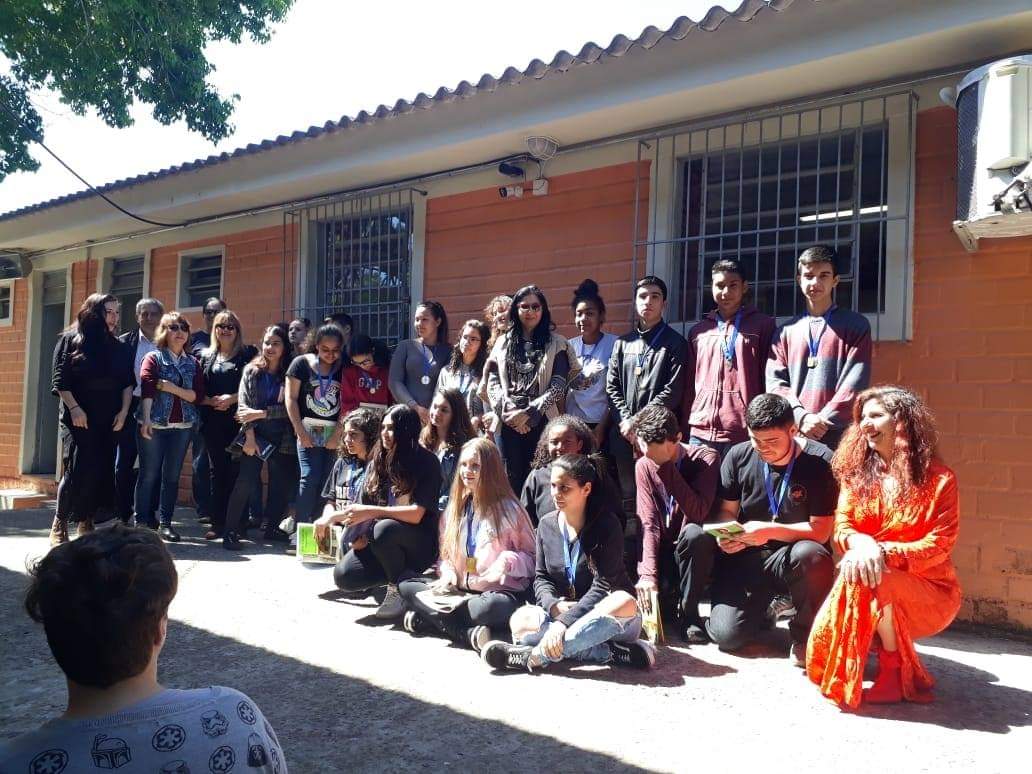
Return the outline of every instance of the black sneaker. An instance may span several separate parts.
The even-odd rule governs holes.
[[[656,651],[654,646],[646,640],[640,640],[627,644],[613,642],[609,643],[613,658],[613,663],[640,669],[649,669],[655,665],[656,657]]]
[[[531,671],[531,656],[532,648],[528,646],[519,646],[496,640],[486,643],[481,652],[481,659],[494,670]]]
[[[158,531],[162,539],[168,542],[180,542],[181,538],[177,531],[170,525],[162,525]]]
[[[701,621],[687,623],[682,626],[680,630],[681,639],[686,643],[690,645],[702,645],[710,643],[710,639],[703,623]]]
[[[413,610],[406,611],[402,619],[402,628],[409,633],[415,636],[419,636],[430,633],[433,628],[419,613]]]
[[[289,542],[289,535],[275,526],[268,525],[263,528],[263,536],[265,540],[275,542]]]
[[[223,537],[222,545],[224,549],[237,551],[241,549],[241,545],[240,540],[237,534],[231,531]]]

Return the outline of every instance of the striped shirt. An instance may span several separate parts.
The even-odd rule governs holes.
[[[782,325],[775,336],[766,370],[766,391],[784,396],[793,406],[797,423],[808,413],[815,413],[832,425],[821,442],[834,448],[851,421],[852,409],[856,396],[870,385],[872,348],[870,325],[865,316],[834,305],[827,316],[827,327],[821,335],[825,318],[802,314]],[[816,364],[809,366],[811,334],[817,343]]]

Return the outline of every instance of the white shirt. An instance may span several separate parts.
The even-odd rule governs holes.
[[[592,424],[600,422],[604,416],[608,407],[608,400],[605,390],[606,375],[610,359],[617,339],[616,335],[609,333],[603,333],[602,338],[594,345],[585,345],[582,335],[569,340],[577,356],[583,371],[580,376],[572,385],[567,398],[567,412]]]
[[[134,397],[140,397],[141,393],[141,382],[140,382],[142,362],[145,356],[150,352],[156,351],[158,349],[149,338],[140,330],[139,333],[134,363],[134,369],[136,380],[136,386],[133,393]]]

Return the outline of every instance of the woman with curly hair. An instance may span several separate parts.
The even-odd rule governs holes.
[[[447,504],[458,463],[458,456],[464,444],[476,435],[462,395],[457,389],[445,389],[437,391],[431,403],[428,424],[424,426],[420,436],[420,444],[435,455],[440,462],[442,478],[439,500],[439,506],[442,512]]]
[[[126,420],[135,384],[131,351],[116,339],[120,316],[120,306],[116,296],[94,293],[86,299],[78,312],[75,324],[58,340],[53,357],[52,392],[61,399],[61,430],[63,469],[57,497],[58,506],[50,537],[52,546],[68,541],[68,521],[78,523],[77,531],[80,535],[93,530],[95,517],[99,509],[113,509],[115,504],[114,463],[118,436]]]
[[[576,353],[565,338],[555,332],[547,301],[542,291],[537,286],[529,285],[517,290],[509,310],[510,327],[495,343],[484,370],[488,381],[488,394],[493,411],[502,420],[501,437],[507,474],[514,491],[522,487],[530,468],[530,461],[546,421],[560,414],[569,381],[575,379],[581,370]]]
[[[480,420],[485,411],[484,404],[480,396],[484,367],[489,351],[488,342],[492,333],[487,324],[475,319],[469,319],[463,325],[457,343],[453,348],[450,361],[440,372],[436,389],[440,391],[450,388],[457,389],[462,395],[475,430],[480,430]]]
[[[535,527],[543,516],[556,510],[550,487],[550,469],[553,461],[566,454],[577,454],[590,455],[598,451],[594,433],[583,420],[568,414],[563,414],[549,421],[542,433],[531,462],[531,470],[525,481],[521,491],[521,501]]]
[[[915,652],[914,640],[940,632],[953,621],[961,602],[960,588],[950,556],[957,537],[959,516],[956,477],[937,457],[937,434],[930,410],[913,392],[897,386],[879,386],[861,392],[853,406],[853,421],[834,457],[833,469],[841,487],[833,539],[843,555],[836,583],[817,615],[807,644],[807,674],[827,697],[851,709],[866,703],[929,702],[934,681]],[[863,668],[872,646],[878,655],[879,673],[871,689],[862,690]]]

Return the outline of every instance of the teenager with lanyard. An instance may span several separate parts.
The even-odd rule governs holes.
[[[766,372],[766,389],[787,399],[792,406],[801,433],[832,448],[836,447],[850,422],[852,407],[858,394],[869,387],[871,375],[872,342],[869,322],[865,316],[834,304],[834,290],[839,282],[838,257],[834,249],[824,244],[806,249],[800,254],[797,265],[798,280],[807,306],[806,312],[793,318],[780,327],[774,340]]]
[[[610,422],[610,406],[606,391],[606,381],[608,366],[617,338],[614,334],[603,332],[602,328],[606,320],[606,307],[596,282],[587,278],[575,289],[571,305],[574,315],[574,324],[581,335],[570,340],[581,368],[581,375],[570,383],[566,409],[568,413],[585,421],[594,433],[597,447],[601,449],[605,445]]]
[[[387,593],[375,616],[382,619],[399,619],[404,611],[404,604],[398,592],[398,582],[419,575],[438,558],[438,501],[441,476],[439,463],[435,455],[419,445],[420,419],[414,409],[402,404],[388,410],[382,420],[380,436],[370,456],[358,503],[345,507],[340,523],[349,528],[372,522],[366,546],[349,550],[334,569],[334,580],[339,589],[351,592],[364,591],[387,584]],[[316,534],[321,534],[324,528],[319,526]]]
[[[681,609],[690,565],[686,569],[675,552],[675,544],[685,528],[705,524],[714,501],[719,475],[719,455],[709,446],[683,443],[677,417],[666,407],[650,406],[639,412],[634,418],[634,429],[641,456],[636,463],[637,512],[642,522],[642,552],[637,566],[638,580],[636,586],[641,604],[648,605],[654,592],[659,592],[664,602],[672,596],[678,599],[677,609]],[[682,618],[680,625],[682,638],[689,643],[706,641],[697,614],[697,600],[689,600],[685,607],[696,613],[690,618]]]
[[[733,260],[718,260],[711,268],[711,292],[716,306],[688,332],[685,388],[681,415],[683,435],[691,445],[707,445],[722,456],[730,446],[748,439],[745,421],[746,408],[755,396],[765,391],[765,373],[776,321],[747,302],[749,287],[740,263]]]
[[[551,491],[551,463],[561,456],[569,454],[589,455],[598,451],[594,435],[583,420],[568,414],[563,414],[549,421],[542,434],[531,463],[532,468],[522,488],[520,499],[533,525],[537,527],[541,517],[554,512],[556,508]]]
[[[535,571],[535,534],[529,520],[508,484],[500,453],[489,439],[474,438],[462,447],[447,509],[444,513],[440,542],[440,561],[436,578],[426,577],[403,581],[398,588],[408,610],[403,619],[403,627],[412,634],[436,632],[479,652],[491,638],[491,630],[505,630],[510,617],[523,601]],[[439,594],[473,593],[451,610],[444,613],[420,598],[420,593],[429,589]]]
[[[212,528],[204,537],[209,540],[221,537],[224,529],[229,498],[240,467],[228,449],[239,432],[241,426],[235,417],[240,383],[244,368],[257,354],[256,347],[244,345],[240,320],[232,311],[224,310],[216,315],[213,325],[213,338],[211,346],[201,352],[201,367],[205,380],[205,394],[201,401],[201,429],[212,472],[211,520]]]
[[[268,497],[262,512],[262,528],[264,539],[284,541],[288,538],[277,526],[286,511],[289,498],[296,485],[296,445],[285,404],[287,364],[292,362],[288,331],[281,325],[273,325],[264,330],[259,355],[245,367],[239,384],[236,417],[246,433],[239,460],[239,472],[229,498],[222,546],[231,550],[239,550],[240,526],[255,487],[260,486],[263,464],[268,463]]]
[[[386,363],[380,361],[377,343],[368,335],[359,333],[353,336],[347,346],[348,365],[343,369],[341,379],[342,383],[341,414],[345,415],[364,404],[386,407],[394,402],[388,386],[389,376]]]
[[[481,419],[484,414],[484,404],[480,397],[480,388],[483,376],[484,366],[489,352],[488,343],[490,336],[490,329],[485,323],[472,318],[464,323],[448,364],[441,371],[438,377],[437,390],[456,389],[462,395],[467,407],[474,429],[478,431],[482,429]]]
[[[834,564],[827,542],[832,532],[838,489],[831,467],[831,449],[799,434],[790,403],[780,396],[764,393],[753,400],[745,414],[750,441],[732,446],[722,461],[715,522],[736,522],[741,527],[716,539],[693,523],[684,526],[675,549],[684,575],[684,613],[687,620],[698,619],[697,605],[712,575],[710,616],[704,633],[723,650],[735,651],[747,644],[762,627],[774,625],[769,606],[778,594],[790,594],[796,613],[788,624],[792,642],[789,657],[794,666],[804,666],[807,639],[816,613],[833,584]]]
[[[439,302],[426,300],[417,305],[414,320],[415,338],[399,342],[391,361],[389,375],[389,386],[395,400],[413,409],[425,425],[429,420],[429,408],[436,386],[439,373],[449,359],[450,349],[448,342],[448,321],[444,307]]]
[[[340,328],[332,323],[321,326],[313,338],[313,345],[309,352],[295,357],[286,372],[286,408],[297,439],[297,453],[300,472],[300,480],[296,503],[296,519],[300,522],[311,522],[318,515],[320,494],[333,463],[340,440],[340,430],[342,354],[345,342]]]
[[[319,533],[325,528],[341,523],[346,517],[345,510],[349,505],[358,504],[366,475],[366,467],[375,444],[380,435],[381,415],[377,411],[366,408],[359,408],[348,413],[343,421],[344,431],[340,454],[325,484],[322,495],[326,502],[321,517],[314,522]],[[342,545],[360,550],[368,546],[368,531],[373,522],[367,521],[347,531],[342,537]]]
[[[537,528],[534,594],[536,603],[517,610],[509,621],[514,645],[494,640],[482,650],[482,659],[494,669],[533,670],[567,659],[600,663],[613,662],[647,669],[655,664],[655,647],[640,638],[642,620],[624,561],[621,523],[603,494],[604,462],[600,456],[564,455],[551,464],[551,488],[558,512],[543,517]]]
[[[464,444],[475,435],[462,395],[456,389],[447,389],[436,392],[430,407],[429,422],[423,427],[420,437],[420,444],[435,455],[440,462],[442,478],[440,488],[439,507],[442,513],[447,504],[458,465],[459,454]]]
[[[560,402],[565,396],[568,380],[576,378],[581,369],[576,354],[566,339],[555,332],[546,297],[538,287],[530,285],[517,290],[510,308],[510,328],[496,343],[488,359],[486,370],[490,402],[493,410],[502,420],[501,434],[507,473],[514,492],[522,487],[530,468],[530,461],[546,421],[560,414]]]
[[[625,512],[631,517],[635,510],[634,465],[635,456],[632,421],[635,414],[647,405],[661,405],[675,412],[680,410],[684,386],[687,345],[685,339],[665,322],[663,317],[668,297],[666,283],[656,276],[647,276],[636,282],[634,299],[636,316],[635,329],[616,342],[608,367],[606,391],[613,408],[613,421],[609,435],[609,453],[616,464]],[[629,518],[634,525],[638,520]]]

